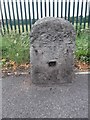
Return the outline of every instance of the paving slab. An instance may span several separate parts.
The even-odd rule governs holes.
[[[37,86],[31,83],[30,76],[30,75],[11,76],[2,78],[2,117],[5,118],[88,118],[88,78],[90,74],[77,74],[75,79],[73,82],[73,83],[58,85],[44,86]]]

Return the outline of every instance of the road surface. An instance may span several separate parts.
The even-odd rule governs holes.
[[[47,87],[45,86],[36,86],[31,83],[30,79],[30,75],[13,76],[5,77],[2,78],[2,117],[5,118],[88,118],[88,75],[80,74],[82,75],[76,75],[76,79],[72,83],[61,85],[52,85]]]

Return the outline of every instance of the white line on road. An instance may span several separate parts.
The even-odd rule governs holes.
[[[90,72],[77,72],[74,74],[90,74]]]

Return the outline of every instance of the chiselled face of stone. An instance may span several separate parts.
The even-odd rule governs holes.
[[[30,50],[31,64],[35,67],[39,66],[40,69],[40,66],[45,68],[47,69],[51,68],[49,69],[56,69],[54,68],[59,69],[60,65],[65,64],[63,63],[71,62],[72,65],[73,63],[73,53],[75,49],[75,33],[73,27],[69,22],[64,20],[65,19],[49,17],[48,18],[44,18],[40,20],[39,20],[33,25],[32,30],[30,36],[31,39],[30,40],[31,43]]]

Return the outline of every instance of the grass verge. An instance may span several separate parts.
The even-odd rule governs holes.
[[[17,64],[20,64],[29,63],[30,57],[29,53],[30,49],[29,51],[30,43],[29,35],[28,33],[24,33],[20,34],[12,32],[13,33],[5,34],[4,37],[3,35],[1,40],[0,38],[0,44],[2,40],[2,46],[0,46],[0,52],[2,49],[2,58],[1,57],[0,59],[2,59],[2,63],[4,65],[9,62],[10,62],[14,63],[13,62]]]
[[[4,66],[11,67],[15,65],[28,64],[30,61],[30,42],[29,33],[25,32],[26,33],[19,34],[14,32],[10,32],[12,33],[6,34],[3,36],[1,37],[0,35],[0,51],[2,51],[2,56],[0,58],[0,65],[1,63],[3,67]],[[75,53],[76,59],[82,61],[86,62],[90,64],[90,30],[81,30],[83,31],[79,31],[76,38],[76,49]]]
[[[76,39],[76,49],[75,53],[76,59],[82,61],[86,62],[90,64],[90,29],[86,29],[88,30],[83,30],[78,32]]]

